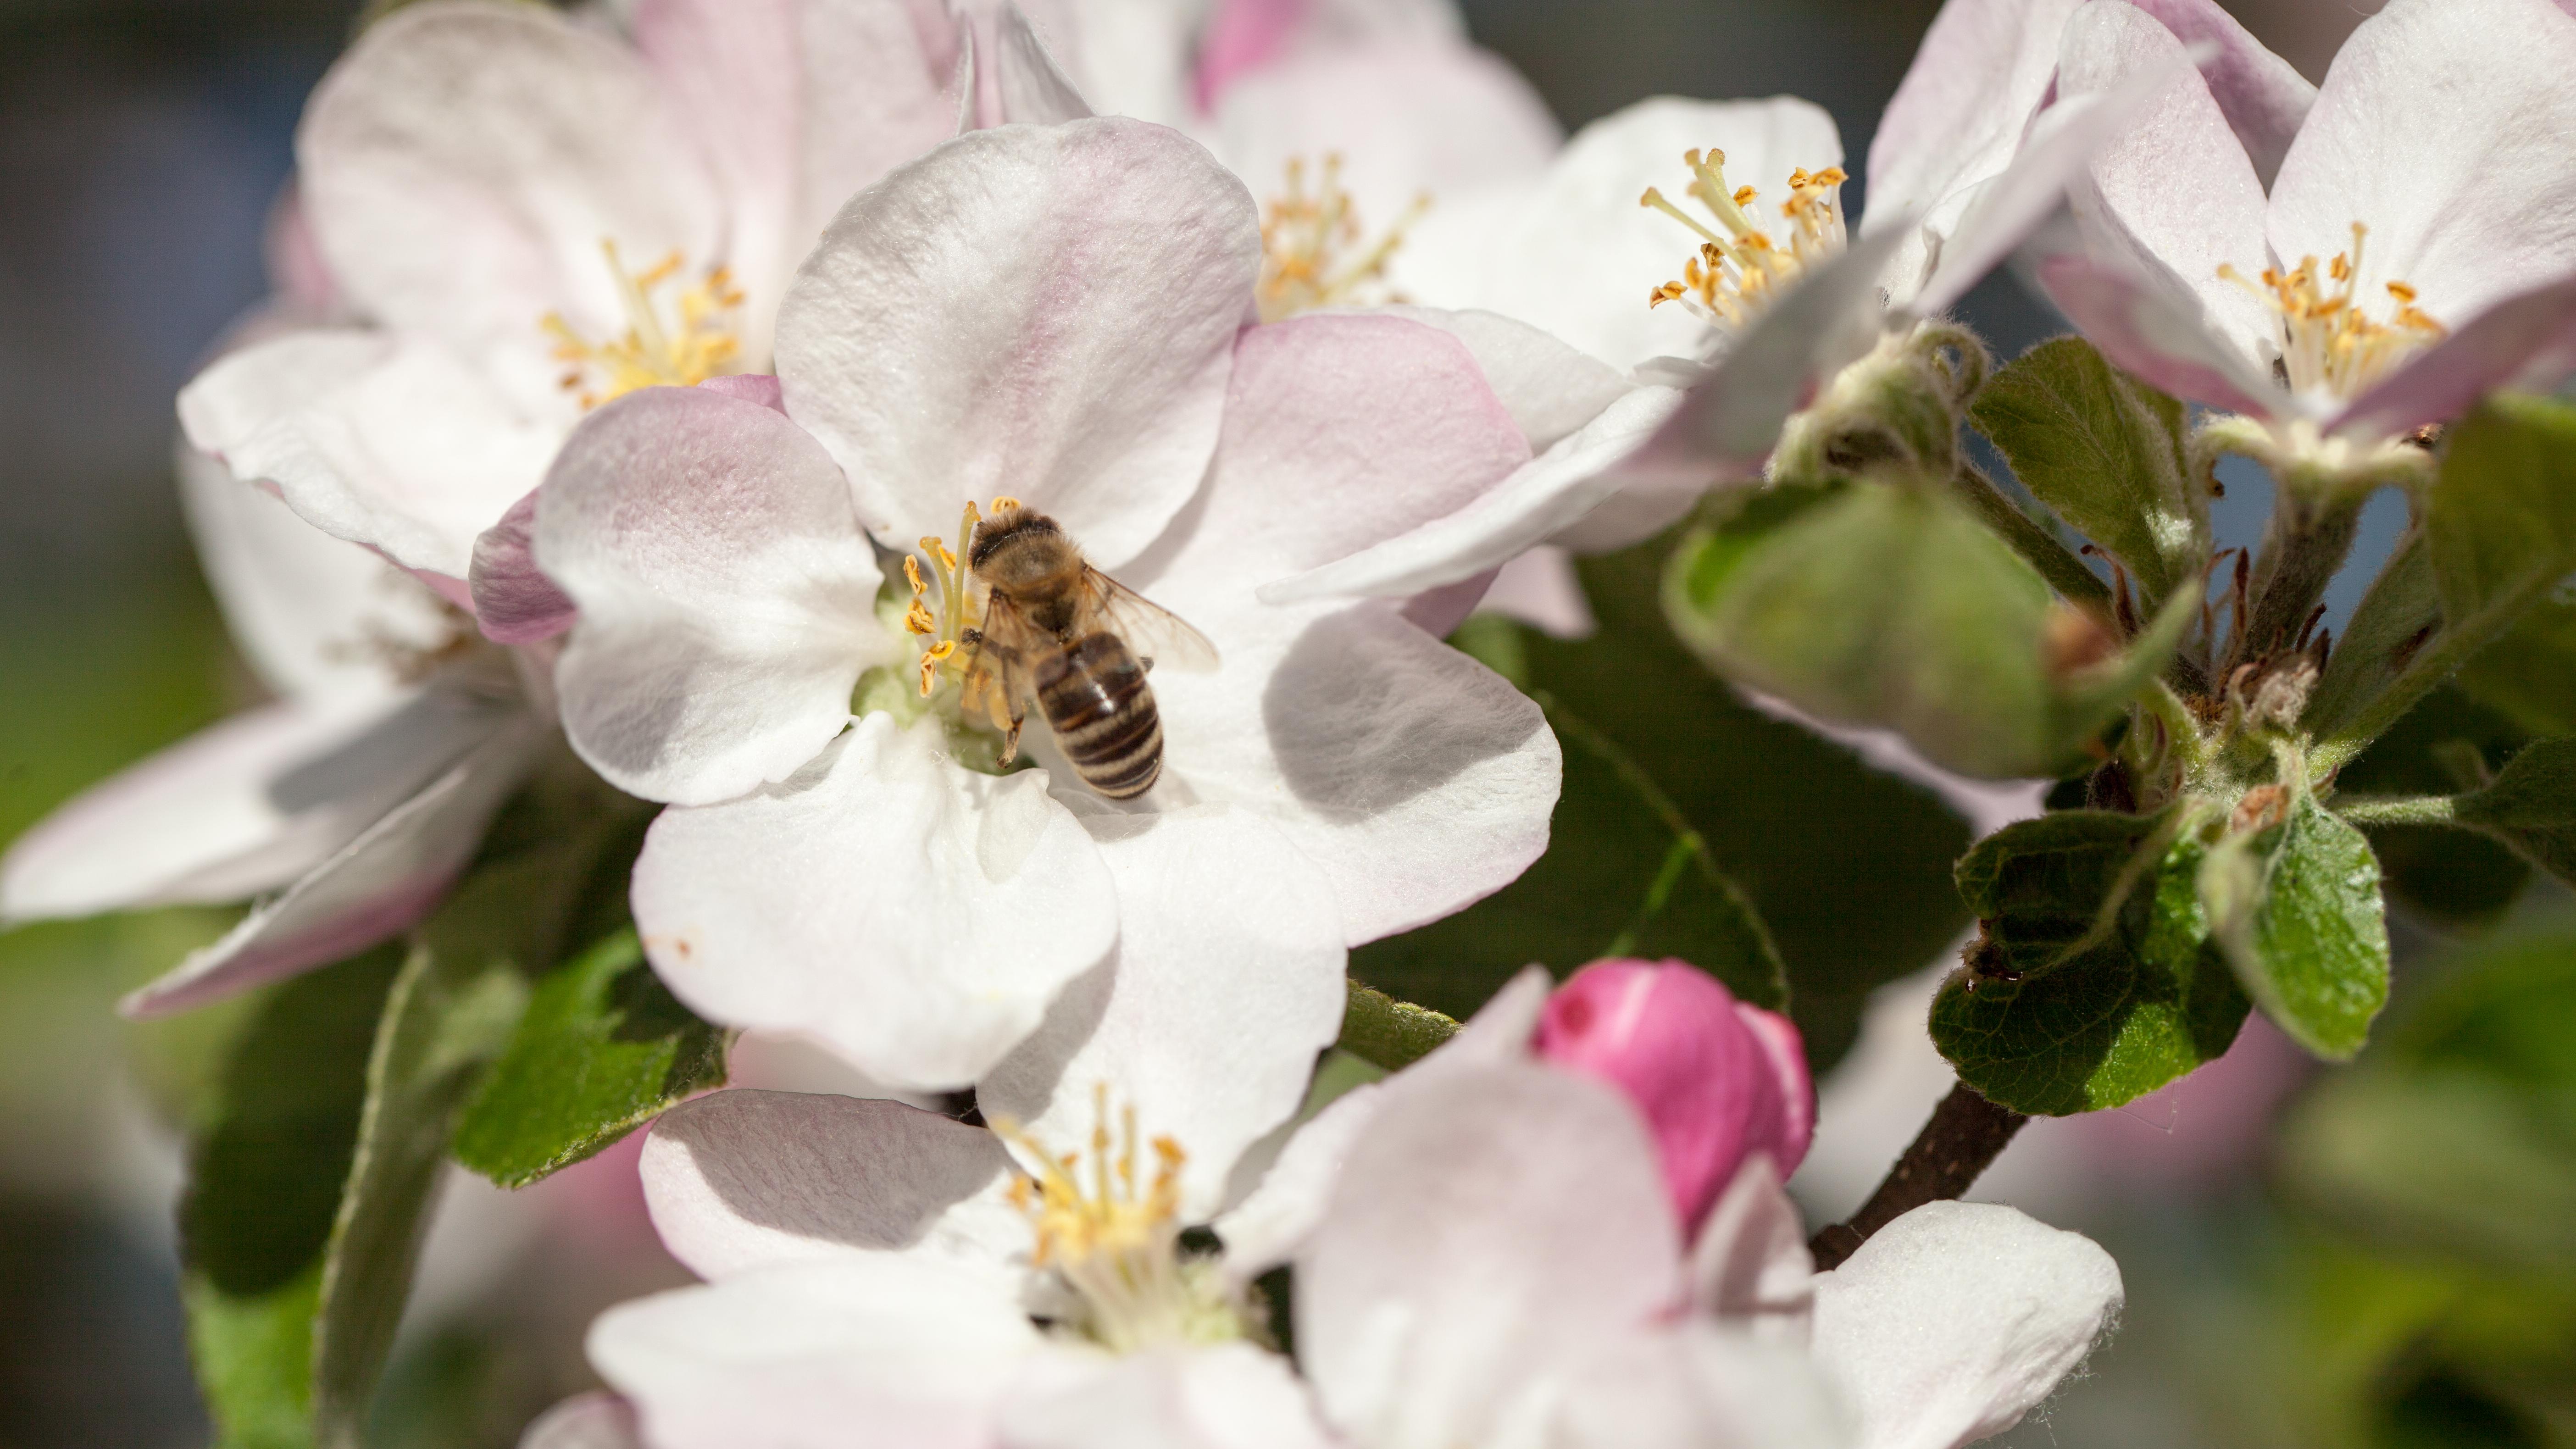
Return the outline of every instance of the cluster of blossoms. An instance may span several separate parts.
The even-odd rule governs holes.
[[[2576,21],[2547,0],[2393,0],[2312,88],[2208,0],[1949,0],[1877,132],[1866,217],[1846,217],[1841,138],[1808,102],[1647,101],[1562,139],[1536,99],[1434,0],[940,6],[892,0],[640,0],[594,16],[489,0],[421,0],[368,30],[312,99],[279,238],[292,284],[180,397],[192,515],[234,629],[277,699],[97,788],[17,844],[0,869],[8,919],[259,897],[237,929],[131,1000],[138,1015],[186,1009],[389,940],[436,906],[521,782],[569,756],[659,813],[631,870],[635,929],[661,982],[708,1022],[810,1037],[902,1101],[728,1090],[663,1114],[642,1156],[656,1226],[704,1284],[613,1310],[589,1341],[612,1395],[574,1401],[530,1431],[532,1446],[1433,1446],[1790,1444],[1945,1449],[2007,1428],[2073,1369],[2120,1304],[2118,1273],[2093,1245],[1998,1206],[1921,1206],[1819,1274],[1781,1183],[1806,1152],[1814,1099],[1796,1029],[1683,964],[1602,963],[1561,986],[1525,975],[1417,1065],[1303,1114],[1317,1057],[1343,1030],[1348,950],[1446,917],[1508,885],[1547,849],[1561,756],[1540,705],[1443,639],[1481,602],[1570,633],[1586,626],[1565,556],[1633,545],[1726,489],[1879,449],[1946,458],[1985,354],[1945,313],[2015,253],[2116,363],[2238,420],[2201,436],[2345,489],[2421,466],[2406,439],[2495,389],[2576,369]]]

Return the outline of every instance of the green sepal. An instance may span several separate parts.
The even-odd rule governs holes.
[[[1935,998],[1930,1022],[1934,1040],[1968,1085],[1999,1105],[2035,1115],[2064,1115],[2116,1107],[2168,1084],[2227,1051],[2250,1006],[2211,937],[2194,888],[2203,848],[2173,810],[2152,818],[2074,810],[2017,823],[1982,842],[1958,864],[1959,889],[1982,924],[1980,940]]]
[[[2576,739],[2564,738],[2535,742],[2514,756],[2487,787],[2458,797],[2453,806],[2460,821],[2483,829],[2511,845],[2518,853],[2564,882],[2576,885]]]

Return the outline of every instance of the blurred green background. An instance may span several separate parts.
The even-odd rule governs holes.
[[[2227,1060],[2169,1093],[2096,1120],[2035,1124],[1984,1189],[2102,1240],[2122,1261],[2132,1300],[2121,1336],[2010,1443],[2037,1447],[2576,1445],[2576,936],[2562,891],[2532,886],[2506,903],[2485,875],[2401,915],[2399,1000],[2381,1040],[2356,1068],[2313,1073],[2259,1025]],[[5,842],[75,790],[253,698],[192,562],[170,481],[171,396],[226,324],[262,293],[261,236],[304,94],[346,38],[356,4],[318,0],[0,0],[0,831]],[[0,1449],[205,1443],[178,1320],[169,1212],[188,1109],[238,1008],[140,1030],[113,1018],[114,998],[223,926],[221,915],[181,912],[0,935]],[[581,1381],[578,1329],[598,1303],[669,1280],[610,1158],[592,1175],[513,1201],[489,1191],[455,1194],[383,1421],[384,1444],[507,1445],[528,1413]],[[1469,0],[1472,28],[1532,77],[1570,127],[1649,94],[1806,94],[1831,108],[1856,159],[1935,5],[1919,0]],[[1814,1214],[1839,1216],[1865,1191],[1947,1082],[1921,1037],[1919,978],[1807,1021],[1819,1038],[1868,1028],[1827,1087],[1826,1143],[1797,1186]],[[1794,773],[1755,793],[1715,770],[1679,795],[1796,957],[1882,926],[1934,966],[1940,948],[1906,923],[1857,920],[1797,865],[1798,842],[1863,828],[1800,796]],[[2237,15],[2315,78],[2361,11],[2338,0],[2237,0]],[[1652,732],[1656,710],[1688,711],[1713,750],[1777,729],[1692,685],[1603,730]],[[2057,329],[2051,316],[2005,277],[1970,298],[1968,315],[2007,356]],[[2266,506],[2259,480],[2233,489],[2222,524],[2248,542]],[[2402,517],[2374,514],[2379,550]]]

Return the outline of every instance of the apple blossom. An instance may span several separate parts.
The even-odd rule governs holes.
[[[767,367],[775,309],[791,269],[848,194],[957,131],[965,22],[889,0],[639,0],[623,33],[533,6],[484,0],[429,0],[371,27],[317,88],[297,137],[301,193],[313,236],[354,322],[303,328],[221,359],[181,394],[189,436],[246,479],[273,484],[304,518],[461,590],[474,539],[534,486],[583,409],[636,387]],[[1014,11],[983,25],[994,60],[979,72],[983,89],[1017,93],[1061,83],[1027,73],[1045,57]]]
[[[1936,1204],[1900,1219],[1835,1273],[1815,1274],[1767,1155],[1747,1161],[1688,1253],[1642,1117],[1617,1091],[1529,1058],[1547,981],[1531,972],[1422,1063],[1327,1108],[1266,1167],[1231,1160],[1259,1115],[1194,1109],[1192,1086],[1223,1079],[1164,1036],[1065,1058],[1040,1048],[1056,1131],[1006,1122],[993,1132],[899,1104],[736,1090],[676,1108],[648,1139],[643,1169],[656,1220],[674,1254],[712,1281],[615,1308],[592,1329],[590,1354],[654,1448],[830,1444],[859,1422],[939,1445],[1279,1444],[1376,1449],[1552,1443],[1646,1449],[1717,1442],[1942,1449],[2007,1428],[2081,1359],[2119,1301],[2118,1273],[2097,1247],[1998,1207]],[[1269,1351],[1251,1277],[1284,1260],[1295,1264],[1296,1364]],[[557,1411],[530,1444],[617,1444],[619,1406],[589,1400]],[[1182,1248],[1179,1228],[1227,1203],[1214,1254]],[[1185,1143],[1213,1127],[1223,1148],[1209,1161]]]
[[[2448,421],[2496,386],[2555,384],[2576,364],[2576,163],[2557,140],[2576,120],[2565,78],[2576,62],[2576,19],[2548,0],[2398,0],[2354,30],[2310,107],[2246,127],[2244,93],[2227,71],[2180,76],[2096,158],[2076,198],[2080,243],[2054,245],[2037,270],[2051,294],[2115,361],[2161,387],[2254,421],[2221,434],[2226,444],[2285,464],[2372,477],[2421,471],[2421,452],[2386,447],[2421,426]],[[2063,98],[2094,94],[2170,61],[2195,34],[2156,8],[2100,0],[2064,18],[2057,89]]]
[[[708,389],[651,389],[602,408],[569,441],[534,506],[533,562],[580,610],[555,677],[573,746],[613,784],[676,805],[652,828],[632,895],[648,954],[675,992],[713,1020],[811,1032],[879,1081],[936,1089],[972,1083],[1029,1033],[1066,984],[1092,970],[1192,972],[1225,952],[1256,951],[1338,1001],[1342,947],[1426,923],[1502,886],[1542,851],[1557,784],[1557,749],[1534,704],[1439,639],[1461,605],[1427,601],[1417,625],[1390,605],[1262,605],[1249,589],[1457,506],[1521,462],[1526,448],[1464,348],[1441,332],[1389,317],[1322,317],[1244,330],[1260,249],[1250,198],[1203,150],[1173,132],[1123,119],[962,136],[852,201],[802,270],[782,311],[775,403]],[[1003,774],[999,742],[963,711],[954,649],[978,602],[944,536],[979,499],[1006,492],[1055,518],[1095,564],[1203,631],[1222,655],[1213,674],[1155,674],[1167,766],[1150,794],[1116,803],[1083,788],[1040,730],[1019,743],[1042,768]],[[909,633],[883,603],[873,539],[921,544],[938,592],[914,559]]]
[[[1961,94],[1952,8],[1974,8],[1980,0],[1953,0],[1908,72],[1872,159],[1877,201],[1853,240],[1839,200],[1844,158],[1837,130],[1821,109],[1795,98],[1723,103],[1647,100],[1577,134],[1540,183],[1449,206],[1413,231],[1392,279],[1425,305],[1486,309],[1536,325],[1514,336],[1512,370],[1556,378],[1560,397],[1584,396],[1593,412],[1473,506],[1302,577],[1265,586],[1267,598],[1408,594],[1474,577],[1547,541],[1589,552],[1631,545],[1677,520],[1712,484],[1760,477],[1780,453],[1807,468],[1846,430],[1887,430],[1910,409],[1951,420],[1984,355],[1971,338],[1938,318],[2050,216],[2093,147],[2164,82],[2162,72],[2045,112],[2009,147],[1918,148],[1933,98]],[[1947,450],[1951,438],[1938,430],[1906,443]],[[1699,241],[1675,269],[1673,241]],[[1661,186],[1686,182],[1677,202]]]
[[[149,1016],[183,1009],[350,954],[400,931],[431,909],[472,855],[490,818],[522,779],[550,732],[526,702],[510,659],[472,636],[470,624],[415,580],[361,549],[313,530],[275,498],[245,487],[210,458],[182,452],[182,492],[208,575],[244,655],[277,700],[218,724],[85,791],[20,837],[0,860],[0,924],[174,904],[216,904],[266,896],[232,931],[127,999],[128,1013]]]

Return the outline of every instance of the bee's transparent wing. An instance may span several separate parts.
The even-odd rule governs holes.
[[[1191,625],[1095,569],[1088,571],[1084,586],[1090,591],[1093,608],[1104,624],[1123,639],[1133,653],[1156,668],[1193,673],[1214,672],[1220,663],[1217,648]]]

